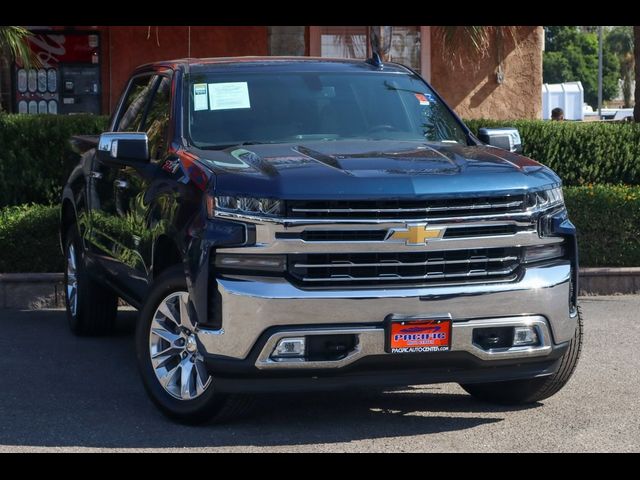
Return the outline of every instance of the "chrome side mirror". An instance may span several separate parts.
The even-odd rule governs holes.
[[[522,144],[520,135],[518,129],[509,127],[507,128],[480,128],[479,131],[478,137],[483,143],[503,149],[512,152],[522,152]]]
[[[100,135],[98,145],[97,153],[99,160],[107,163],[148,162],[150,158],[148,144],[148,138],[146,132],[108,132]]]

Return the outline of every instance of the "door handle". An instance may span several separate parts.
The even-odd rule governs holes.
[[[103,178],[103,174],[99,172],[93,171],[91,171],[89,177],[90,175],[90,178],[96,179],[98,180]]]
[[[127,181],[123,180],[115,180],[114,183],[115,187],[121,189],[126,189],[129,187],[129,183]]]

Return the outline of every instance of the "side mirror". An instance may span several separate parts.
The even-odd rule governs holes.
[[[106,163],[124,164],[131,163],[147,163],[150,158],[148,144],[148,138],[146,132],[108,132],[100,135],[98,144],[97,155],[99,160]]]
[[[520,135],[518,129],[514,128],[480,128],[479,131],[478,137],[483,143],[503,149],[512,152],[522,152],[522,144]]]

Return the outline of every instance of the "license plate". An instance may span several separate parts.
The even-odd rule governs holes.
[[[390,353],[411,353],[440,352],[449,351],[451,346],[451,319],[426,319],[412,320],[403,321],[391,321],[389,332],[390,337],[389,341]]]

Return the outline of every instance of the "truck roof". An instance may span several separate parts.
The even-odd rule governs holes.
[[[156,68],[169,68],[200,72],[221,68],[237,68],[273,66],[281,70],[296,70],[302,68],[317,71],[361,71],[365,70],[372,71],[380,71],[398,73],[408,73],[407,67],[396,63],[384,62],[382,69],[361,59],[352,59],[302,56],[244,56],[242,57],[186,58],[154,62],[139,66],[135,71],[146,70],[152,70]]]

